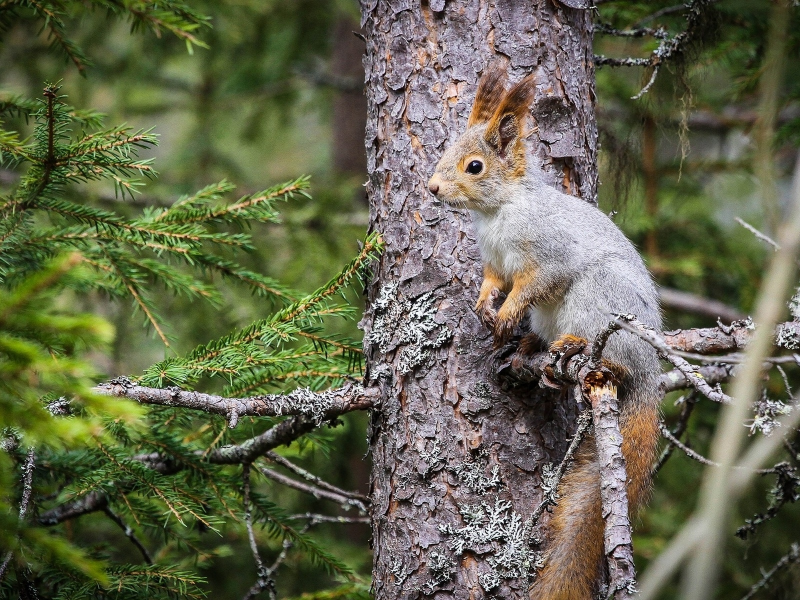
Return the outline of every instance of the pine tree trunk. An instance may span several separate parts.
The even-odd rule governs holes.
[[[528,517],[541,499],[542,474],[549,463],[559,463],[575,425],[577,408],[556,394],[535,388],[504,391],[497,382],[490,334],[472,311],[483,275],[468,212],[435,205],[426,184],[441,153],[464,129],[480,73],[491,59],[505,62],[514,81],[535,69],[538,79],[533,112],[539,131],[531,137],[531,159],[540,163],[551,185],[596,202],[596,141],[591,13],[552,1],[532,2],[361,0],[367,43],[365,62],[368,101],[367,148],[371,229],[381,232],[387,245],[367,291],[368,305],[364,321],[367,382],[383,387],[382,405],[374,411],[371,432],[375,595],[379,600],[431,596],[435,591],[456,598],[525,598],[545,522],[533,525]]]

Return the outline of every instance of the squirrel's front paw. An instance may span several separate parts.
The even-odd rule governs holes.
[[[497,317],[492,328],[493,332],[494,342],[493,344],[495,349],[501,348],[503,346],[510,340],[513,334],[516,324],[512,319],[505,319]]]
[[[481,321],[490,329],[494,330],[498,312],[494,307],[500,295],[500,291],[496,288],[493,288],[486,297],[478,299],[475,309]]]

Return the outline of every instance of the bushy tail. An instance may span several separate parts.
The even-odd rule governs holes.
[[[530,600],[593,600],[605,568],[604,553],[604,523],[601,512],[599,472],[594,438],[587,438],[583,442],[572,466],[564,476],[559,487],[560,500],[554,509],[548,530],[549,543],[545,566],[530,590]],[[627,491],[631,515],[646,500],[650,486],[650,473],[659,436],[657,403],[644,401],[634,396],[622,412],[620,429],[623,437],[622,451],[625,458],[628,481]]]

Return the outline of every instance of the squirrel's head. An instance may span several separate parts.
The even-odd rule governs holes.
[[[467,130],[455,143],[445,151],[428,183],[429,189],[439,200],[477,210],[491,211],[499,207],[505,197],[503,193],[509,183],[525,176],[526,167],[525,150],[522,140],[526,134],[525,127],[531,101],[535,88],[533,76],[529,75],[509,89],[505,89],[506,73],[501,67],[493,66],[483,75],[479,83],[476,97],[468,122]]]

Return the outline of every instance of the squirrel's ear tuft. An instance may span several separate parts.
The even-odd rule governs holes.
[[[508,145],[515,139],[522,135],[522,128],[535,92],[535,80],[532,73],[516,84],[505,94],[497,107],[488,124],[485,136],[486,141],[497,150],[501,156],[505,156]]]
[[[501,102],[505,94],[505,85],[507,77],[506,70],[497,63],[493,63],[487,67],[479,82],[475,100],[468,121],[468,127],[489,121],[492,116]]]

